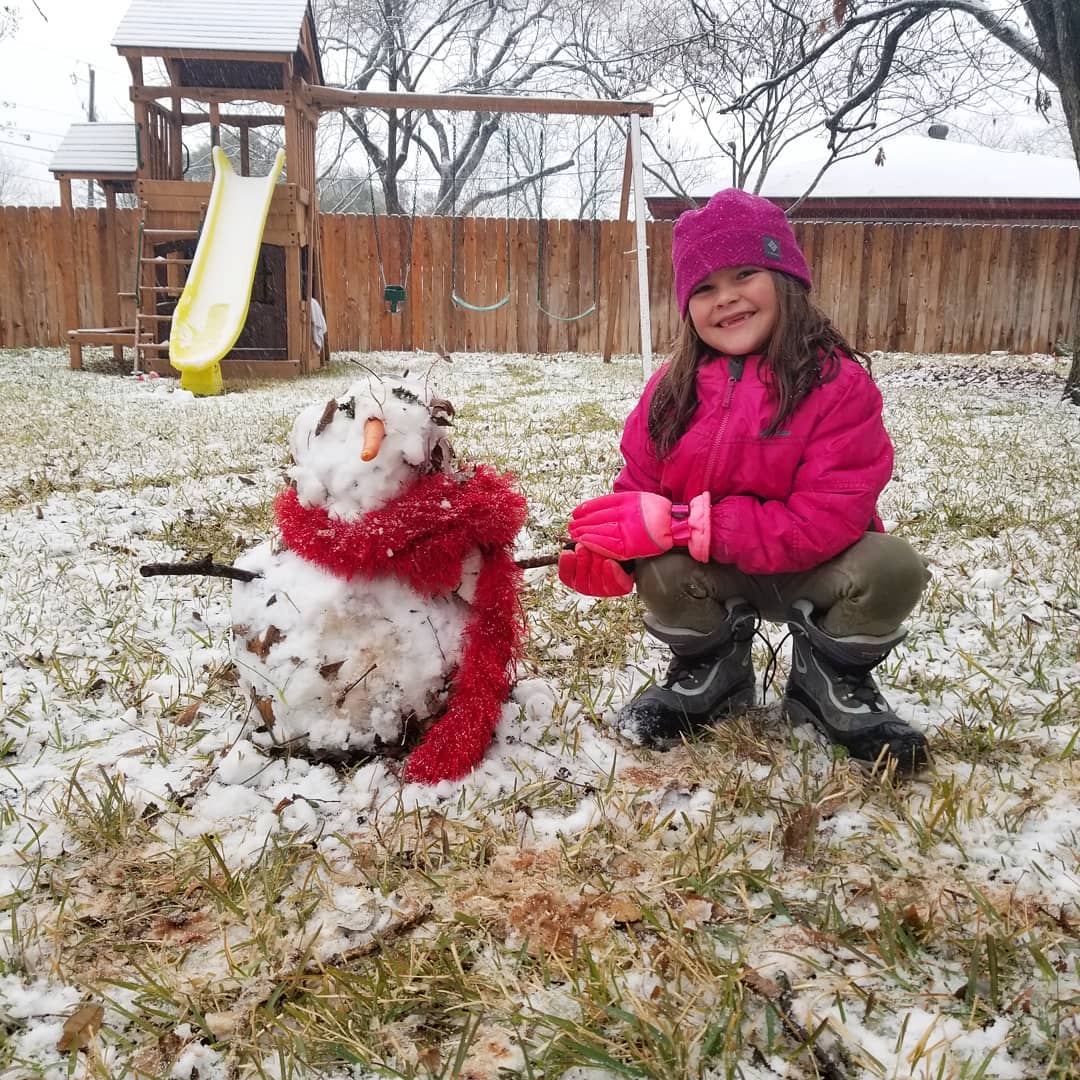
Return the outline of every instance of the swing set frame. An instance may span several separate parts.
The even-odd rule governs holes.
[[[617,100],[540,98],[504,95],[454,94],[427,94],[387,91],[360,91],[308,85],[303,92],[305,106],[316,114],[350,108],[395,111],[505,112],[514,114],[577,115],[623,117],[629,120],[621,191],[618,230],[626,254],[636,254],[639,307],[639,325],[643,376],[648,379],[653,369],[651,337],[643,170],[641,148],[641,119],[655,114],[652,103]],[[609,361],[612,353],[620,296],[615,284],[620,268],[616,261],[608,270],[607,291],[610,301],[606,306],[607,322],[605,330],[603,356],[605,362]],[[630,196],[634,199],[634,235],[632,241],[628,233]]]

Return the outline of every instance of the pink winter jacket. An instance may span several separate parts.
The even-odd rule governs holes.
[[[656,458],[648,431],[648,409],[663,367],[654,374],[626,422],[620,447],[626,464],[614,482],[615,491],[639,490],[662,494],[676,503],[685,503],[706,490],[712,501],[711,559],[753,574],[796,572],[813,568],[849,547],[868,530],[883,530],[875,501],[892,475],[893,447],[882,422],[882,396],[868,373],[854,360],[844,357],[835,376],[810,392],[781,431],[767,438],[761,436],[775,409],[758,371],[758,356],[749,356],[740,372],[738,362],[721,356],[702,364],[697,376],[698,407],[688,427],[665,460]]]

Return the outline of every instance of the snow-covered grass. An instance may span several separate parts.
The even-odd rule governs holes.
[[[349,385],[359,360],[378,370],[425,370],[457,407],[457,452],[515,470],[532,509],[519,554],[553,553],[572,505],[607,488],[618,464],[617,433],[642,381],[638,360],[562,357],[340,357],[328,371],[296,383],[236,387],[223,398],[199,401],[106,370],[69,371],[59,350],[0,354],[0,1033],[0,1075],[15,1077],[542,1077],[941,1078],[1080,1076],[1080,411],[1059,402],[1063,367],[1051,358],[882,356],[875,364],[899,458],[883,516],[932,560],[934,580],[885,676],[893,705],[931,734],[936,766],[909,784],[867,775],[778,712],[787,653],[763,709],[662,755],[619,744],[606,726],[618,704],[663,665],[663,654],[642,636],[636,598],[593,602],[566,592],[547,568],[527,572],[531,637],[521,678],[485,764],[464,783],[428,789],[400,783],[400,764],[371,761],[347,769],[264,755],[248,741],[253,723],[229,658],[229,583],[216,579],[139,577],[139,564],[214,551],[224,561],[266,536],[292,417]]]

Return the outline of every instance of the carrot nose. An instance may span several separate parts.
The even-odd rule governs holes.
[[[366,420],[364,427],[363,445],[361,459],[366,462],[373,460],[377,455],[385,435],[385,426],[382,419],[373,417]]]

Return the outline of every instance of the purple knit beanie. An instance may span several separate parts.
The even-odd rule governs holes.
[[[716,270],[732,266],[751,265],[785,272],[812,287],[810,271],[783,211],[770,201],[731,187],[714,195],[704,207],[684,212],[674,225],[672,255],[677,301],[681,317],[686,318],[689,298],[696,285]]]

